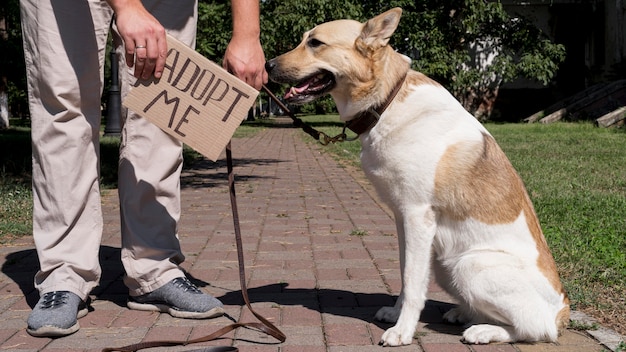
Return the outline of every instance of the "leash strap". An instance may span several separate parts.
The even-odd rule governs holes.
[[[227,163],[230,197],[232,210],[239,265],[239,273],[242,295],[246,305],[250,311],[261,323],[252,322],[250,323],[241,323],[243,326],[254,327],[275,338],[282,343],[286,340],[286,335],[265,318],[254,311],[251,306],[247,290],[242,239],[239,220],[238,209],[236,199],[234,176],[233,167],[233,162],[231,146],[230,140],[226,147]]]
[[[239,276],[242,294],[245,303],[249,310],[260,322],[238,322],[224,327],[208,335],[195,339],[184,341],[167,340],[159,341],[149,341],[116,348],[104,348],[101,352],[133,352],[144,349],[158,347],[162,347],[181,346],[214,340],[238,328],[243,327],[254,328],[264,333],[273,337],[282,343],[286,340],[286,335],[274,325],[262,316],[255,312],[251,306],[247,290],[246,278],[241,234],[238,210],[236,199],[231,142],[229,141],[226,150],[228,178],[228,182],[233,219],[239,267]],[[227,346],[218,346],[199,349],[188,352],[236,352],[239,348]]]

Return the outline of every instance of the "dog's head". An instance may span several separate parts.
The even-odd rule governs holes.
[[[396,53],[388,44],[389,39],[397,28],[402,12],[401,8],[394,8],[363,23],[351,20],[339,20],[320,24],[304,34],[302,42],[294,49],[267,62],[266,68],[272,81],[293,85],[283,98],[289,103],[300,104],[312,101],[326,94],[330,94],[336,102],[340,115],[347,118],[360,111],[366,110],[383,102],[398,81],[399,77],[403,77],[409,68],[409,62],[404,56]]]

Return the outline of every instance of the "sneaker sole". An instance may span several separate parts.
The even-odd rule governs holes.
[[[27,328],[26,330],[31,336],[38,337],[60,337],[69,335],[77,332],[80,328],[78,321],[74,325],[68,328],[62,328],[55,326],[49,325],[45,325],[37,329],[33,329]],[[88,311],[87,307],[82,309],[77,312],[77,320],[87,315]]]
[[[131,309],[143,311],[154,311],[168,314],[174,317],[180,318],[191,319],[202,319],[218,317],[224,315],[224,309],[221,307],[216,307],[208,311],[204,312],[196,312],[184,311],[178,310],[170,306],[163,304],[156,304],[140,303],[132,301],[127,301],[127,307]]]

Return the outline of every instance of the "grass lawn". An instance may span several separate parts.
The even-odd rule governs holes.
[[[589,123],[557,123],[549,125],[533,124],[486,124],[486,128],[492,133],[524,180],[537,212],[545,235],[554,255],[562,278],[571,300],[573,308],[589,312],[621,332],[626,334],[626,227],[626,130],[597,128]],[[360,143],[356,141],[332,145],[324,148],[342,161],[355,165],[359,164]],[[341,133],[336,116],[311,116],[302,119],[331,136]]]

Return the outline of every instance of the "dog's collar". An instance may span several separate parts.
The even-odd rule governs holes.
[[[378,121],[380,117],[396,96],[406,78],[406,74],[396,85],[386,101],[382,105],[375,109],[371,108],[361,113],[356,117],[346,122],[344,129],[346,128],[350,130],[358,135],[360,135],[368,131],[375,126]]]

